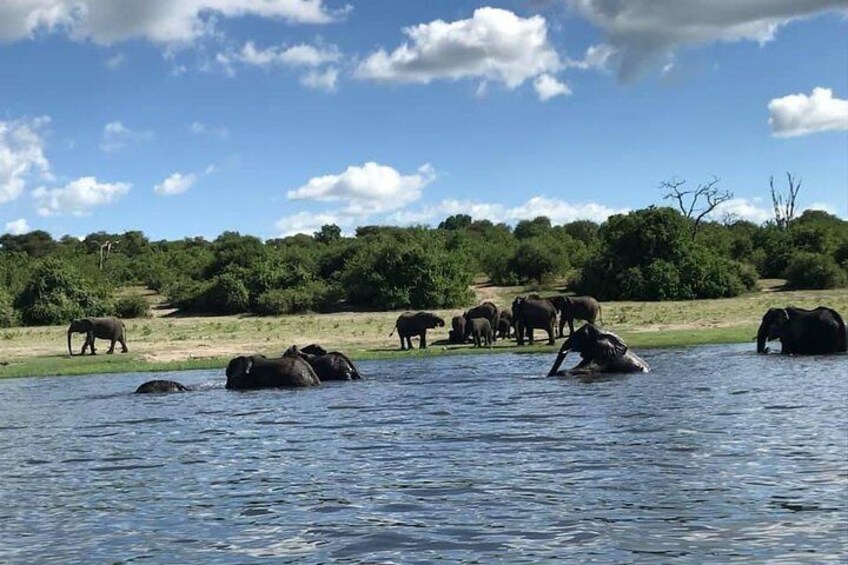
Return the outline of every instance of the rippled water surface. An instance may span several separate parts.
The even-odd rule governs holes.
[[[750,345],[643,351],[655,373],[593,379],[542,378],[554,355],[493,355],[359,363],[367,382],[329,384],[315,390],[227,392],[220,371],[162,375],[195,387],[193,393],[133,396],[135,387],[153,376],[141,374],[0,381],[0,563],[130,562],[157,563],[349,562],[425,563],[434,561],[528,563],[569,559],[575,562],[737,562],[801,563],[844,562],[848,553],[848,357],[794,358],[754,355]]]

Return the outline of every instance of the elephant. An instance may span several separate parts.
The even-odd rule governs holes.
[[[320,385],[320,379],[309,363],[301,358],[292,356],[273,359],[269,359],[261,355],[240,356],[231,360],[226,369],[226,388],[232,390],[245,390],[280,387],[308,387]]]
[[[490,348],[494,340],[494,331],[492,326],[488,319],[484,318],[474,318],[469,321],[470,333],[472,335],[475,347],[481,347],[484,345]]]
[[[297,357],[306,361],[313,369],[321,382],[328,381],[338,381],[361,380],[361,376],[351,360],[341,352],[329,352],[319,345],[313,344],[300,349],[295,345],[291,346],[282,356]]]
[[[153,393],[159,393],[182,392],[190,390],[187,387],[178,382],[167,380],[151,380],[139,386],[135,392],[136,394]]]
[[[570,330],[569,336],[574,333],[574,320],[577,319],[593,324],[598,320],[601,315],[601,307],[598,301],[594,297],[588,296],[564,296],[560,295],[547,298],[552,302],[559,313],[558,337],[564,337],[564,327],[567,322]]]
[[[121,342],[123,354],[128,352],[126,341],[126,327],[120,319],[113,317],[94,318],[93,316],[74,320],[70,323],[67,333],[69,355],[73,356],[72,347],[72,333],[86,333],[86,338],[79,355],[84,355],[87,348],[90,348],[90,355],[96,355],[95,338],[111,340],[111,344],[107,354],[114,353],[115,342]]]
[[[466,327],[466,318],[462,315],[457,315],[452,318],[451,323],[452,328],[449,333],[449,342],[459,344],[465,343],[467,338]]]
[[[504,339],[508,339],[512,337],[513,320],[511,311],[507,310],[500,310],[496,329],[497,337]]]
[[[426,336],[427,329],[432,329],[436,327],[444,327],[445,323],[443,319],[429,312],[406,312],[398,317],[396,323],[395,327],[389,335],[390,338],[396,329],[401,343],[401,350],[412,349],[411,336],[419,336],[420,341],[419,348],[424,349],[427,347]]]
[[[497,327],[499,312],[498,306],[489,301],[486,301],[477,306],[466,311],[463,315],[467,322],[480,318],[488,320],[492,329]],[[466,324],[466,338],[471,332],[471,327]]]
[[[650,372],[650,366],[636,354],[632,352],[620,337],[611,332],[600,330],[594,324],[586,323],[566,339],[559,351],[548,376],[577,375],[600,373],[621,373]],[[575,351],[581,354],[582,360],[576,367],[566,371],[558,371],[561,365],[569,351]]]
[[[757,352],[763,354],[769,351],[766,342],[776,339],[781,340],[781,353],[808,355],[846,352],[846,326],[840,314],[831,308],[821,307],[810,310],[793,307],[769,309],[763,317],[757,335]]]
[[[533,329],[544,329],[548,334],[549,338],[548,345],[555,345],[556,309],[549,300],[540,298],[529,298],[517,297],[512,303],[512,312],[518,345],[524,345],[525,332],[529,339],[530,345],[534,344]]]

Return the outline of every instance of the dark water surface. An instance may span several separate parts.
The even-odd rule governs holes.
[[[848,554],[848,357],[794,358],[755,356],[750,345],[643,351],[655,373],[588,380],[542,378],[554,355],[495,355],[359,363],[369,380],[359,383],[333,383],[311,391],[226,392],[220,370],[163,375],[199,388],[191,393],[149,396],[131,394],[150,374],[8,380],[0,382],[0,562],[5,563],[287,563],[426,563],[437,561],[480,563],[533,563],[567,559],[577,563],[676,562],[844,563]]]

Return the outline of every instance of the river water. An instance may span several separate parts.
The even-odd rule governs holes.
[[[0,382],[0,562],[5,563],[328,563],[532,563],[570,560],[575,563],[704,562],[844,563],[848,554],[848,357],[795,358],[755,355],[752,344],[643,351],[654,372],[597,379],[543,378],[554,354],[445,357],[359,363],[365,382],[331,383],[312,390],[226,391],[221,371],[7,380]],[[193,393],[133,396],[134,388],[149,378],[171,378],[195,387]]]

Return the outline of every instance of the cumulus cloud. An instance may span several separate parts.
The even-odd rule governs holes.
[[[46,179],[51,178],[49,163],[44,153],[44,132],[51,120],[47,117],[40,117],[32,119],[25,119],[6,121],[0,120],[0,204],[17,199],[24,191],[29,180],[36,175]]]
[[[621,1],[599,0],[567,0],[572,8],[606,33],[606,43],[617,51],[620,77],[625,80],[635,78],[659,63],[666,63],[679,46],[720,42],[753,41],[763,43],[772,39],[780,27],[790,22],[825,12],[848,12],[845,0],[714,0],[635,0]]]
[[[278,233],[279,237],[286,237],[298,234],[312,234],[320,230],[321,226],[330,224],[334,224],[342,228],[348,228],[352,226],[354,218],[343,214],[329,213],[322,213],[316,214],[305,212],[300,212],[282,218],[276,222],[275,227]]]
[[[403,32],[408,40],[391,52],[381,49],[373,53],[360,63],[356,71],[357,77],[374,81],[425,84],[438,80],[478,79],[484,83],[491,82],[503,83],[508,89],[514,89],[531,79],[559,71],[563,66],[558,54],[548,39],[547,21],[541,16],[522,18],[508,10],[485,7],[475,10],[471,18],[452,22],[438,20],[405,28]]]
[[[571,203],[561,200],[537,195],[519,205],[510,207],[503,204],[450,199],[445,200],[417,211],[401,211],[390,215],[388,219],[394,223],[405,224],[427,223],[453,214],[468,214],[474,218],[487,219],[496,223],[502,222],[511,224],[521,220],[527,220],[546,215],[554,224],[568,223],[578,220],[590,220],[601,223],[611,215],[628,212],[628,210],[612,208],[596,203]]]
[[[848,100],[834,98],[832,89],[818,87],[814,88],[811,95],[800,93],[777,98],[770,101],[768,108],[770,115],[769,122],[774,136],[781,137],[791,137],[832,130],[848,130]]]
[[[21,235],[32,231],[26,219],[22,218],[16,220],[5,223],[5,232],[11,235]]]
[[[761,198],[733,198],[722,203],[714,210],[712,216],[718,218],[722,218],[726,221],[735,219],[744,220],[760,224],[774,218],[773,210],[764,206]]]
[[[249,16],[287,21],[293,23],[324,24],[335,20],[348,10],[347,6],[335,10],[327,7],[323,0],[124,0],[118,2],[113,0],[21,0],[0,3],[0,41],[14,41],[32,37],[38,33],[63,33],[78,41],[89,40],[99,44],[107,45],[131,39],[142,39],[161,44],[187,44],[213,31],[216,18],[231,18]]]
[[[335,45],[318,45],[300,44],[289,47],[275,46],[264,48],[257,48],[252,41],[247,41],[239,51],[217,54],[218,61],[225,65],[231,65],[236,62],[251,66],[268,67],[276,65],[282,65],[292,67],[317,67],[329,63],[333,63],[341,60],[341,53]]]
[[[336,68],[330,67],[323,71],[311,71],[302,77],[300,81],[303,86],[316,90],[321,90],[325,92],[335,92],[339,73]]]
[[[368,162],[361,166],[350,166],[343,173],[313,177],[304,185],[287,193],[287,198],[291,200],[309,200],[325,202],[346,202],[345,214],[362,216],[401,208],[419,199],[423,188],[435,180],[435,171],[431,165],[425,163],[416,173],[404,175],[391,167],[372,162]]]
[[[111,153],[120,151],[131,144],[148,141],[153,138],[153,132],[149,130],[134,130],[127,127],[120,121],[115,121],[105,124],[100,144],[100,147],[103,151]]]
[[[180,194],[185,192],[191,188],[197,181],[197,177],[194,173],[183,174],[176,171],[160,183],[154,186],[154,192],[158,194],[167,196]]]
[[[208,136],[222,140],[228,138],[230,134],[229,130],[225,127],[211,126],[202,122],[196,121],[191,123],[188,129],[193,134],[201,136]]]
[[[127,194],[131,187],[130,183],[101,183],[94,177],[88,176],[72,181],[62,188],[48,189],[41,186],[32,193],[37,202],[39,215],[43,216],[66,215],[82,216],[88,214],[92,208],[111,204]]]
[[[543,101],[547,101],[558,96],[566,96],[571,94],[571,90],[567,85],[548,74],[543,74],[536,78],[533,84],[539,98]]]

